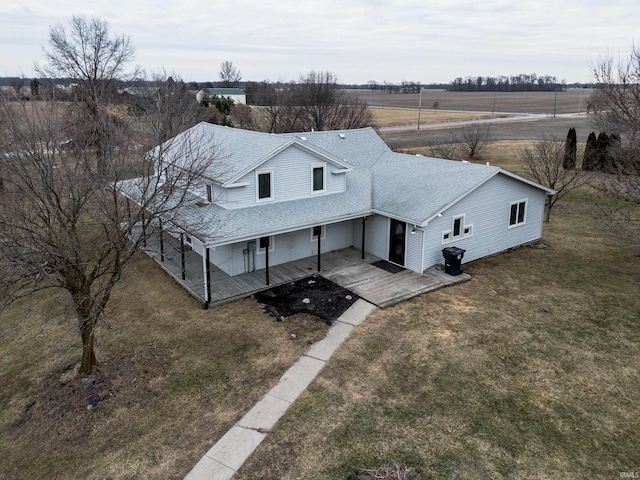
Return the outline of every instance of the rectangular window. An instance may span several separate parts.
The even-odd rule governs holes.
[[[512,227],[524,224],[526,219],[526,200],[523,200],[511,203],[510,208],[509,227]]]
[[[258,239],[258,253],[262,253],[266,252],[267,247],[270,252],[274,250],[275,246],[275,241],[273,236],[266,236]]]
[[[464,238],[469,237],[473,234],[473,224],[466,224],[466,214],[461,214],[463,215],[453,216],[452,221],[451,228],[442,232],[442,244],[447,243],[456,240]]]
[[[453,237],[457,237],[461,235],[462,228],[462,224],[464,217],[455,217],[453,221]]]
[[[212,186],[210,185],[206,185],[206,190],[207,200],[208,202],[212,202],[213,195],[212,192]]]
[[[273,198],[273,179],[272,172],[257,172],[258,199],[259,200],[267,200]]]
[[[316,226],[311,228],[311,240],[312,242],[317,241],[319,234],[321,239],[325,239],[326,237],[326,227],[327,226],[324,225],[320,226]]]
[[[323,192],[325,189],[325,165],[321,166],[312,166],[312,192]]]

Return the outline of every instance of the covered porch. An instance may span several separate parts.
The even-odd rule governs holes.
[[[248,296],[252,294],[275,286],[307,277],[313,274],[319,274],[343,287],[379,307],[387,307],[420,294],[470,279],[468,275],[451,276],[436,268],[429,269],[421,275],[406,269],[402,269],[394,273],[374,265],[381,259],[353,247],[322,253],[320,260],[320,269],[318,273],[318,255],[269,267],[269,285],[267,282],[265,269],[233,276],[228,275],[210,262],[209,267],[209,282],[210,300],[207,306],[213,306]],[[147,241],[145,251],[154,258],[161,267],[196,298],[206,304],[207,281],[205,270],[206,262],[200,254],[183,246],[184,242],[165,232],[162,236],[156,234]]]

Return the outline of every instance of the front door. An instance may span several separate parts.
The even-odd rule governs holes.
[[[406,223],[391,219],[390,224],[389,257],[389,261],[397,264],[403,266],[405,265],[405,245]]]

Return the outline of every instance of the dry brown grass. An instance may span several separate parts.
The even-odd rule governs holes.
[[[425,89],[422,93],[422,109],[432,108],[434,102],[438,102],[439,109],[479,112],[533,113],[552,114],[555,106],[557,114],[585,112],[588,101],[594,90],[589,89],[569,89],[563,92],[488,92],[454,92],[450,91]],[[348,95],[356,95],[373,107],[417,109],[420,99],[419,93],[406,93],[408,94],[374,92],[366,90],[348,90]]]
[[[352,472],[395,462],[412,467],[427,478],[619,478],[619,472],[637,471],[640,460],[636,435],[640,428],[640,257],[638,247],[609,235],[591,215],[589,203],[582,200],[583,193],[571,201],[559,203],[551,224],[546,226],[543,240],[547,248],[525,247],[464,266],[473,278],[467,283],[416,298],[370,316],[352,335],[240,472],[239,479],[344,479]]]
[[[376,127],[386,127],[406,125],[413,125],[417,127],[418,121],[418,109],[404,109],[382,108],[370,107]],[[489,118],[494,118],[489,114],[485,114],[473,112],[457,112],[428,109],[423,108],[420,113],[420,124],[426,124],[447,123],[459,121],[477,120]]]
[[[73,371],[80,349],[74,321],[60,306],[61,296],[38,295],[29,313],[22,304],[3,311],[0,335],[0,454],[2,458],[0,478],[15,479],[52,478],[182,478],[208,449],[267,391],[299,356],[309,343],[318,339],[326,329],[324,323],[298,317],[279,323],[265,314],[256,300],[246,299],[207,311],[170,279],[149,258],[141,257],[115,293],[98,339],[98,353],[101,364],[93,392],[103,399],[94,410],[87,410],[83,390]]]

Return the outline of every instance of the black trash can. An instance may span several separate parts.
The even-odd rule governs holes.
[[[453,276],[461,275],[462,271],[461,265],[462,259],[466,250],[460,248],[453,246],[455,247],[449,247],[443,248],[442,252],[445,260],[445,272]]]

